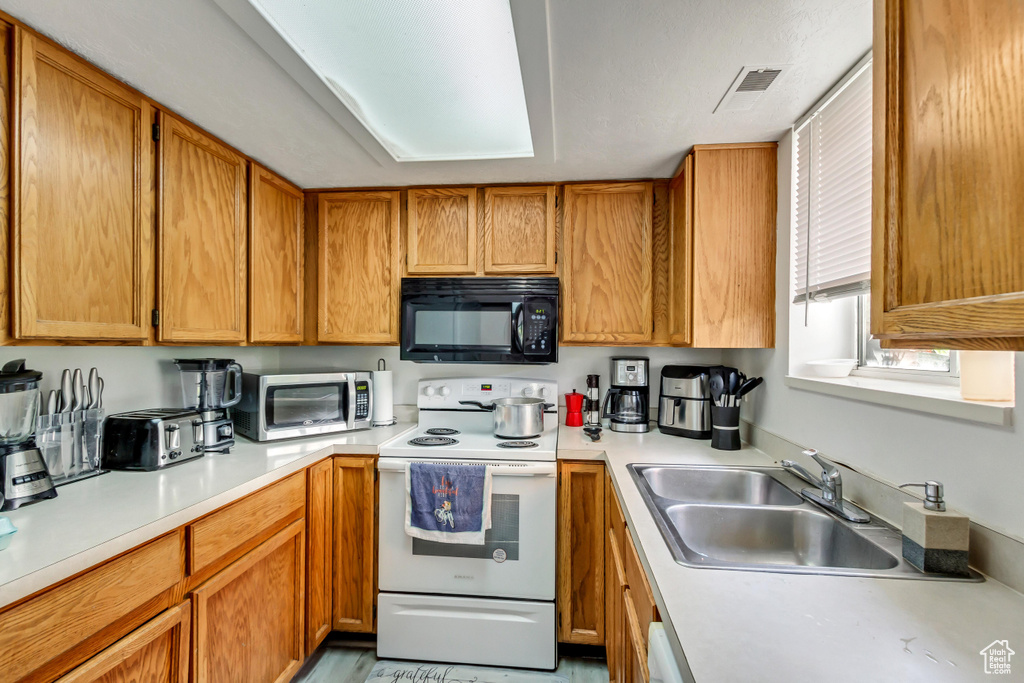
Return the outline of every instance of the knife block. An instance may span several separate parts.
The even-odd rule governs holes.
[[[94,476],[104,472],[98,468],[104,420],[104,410],[95,408],[40,416],[37,421],[35,439],[53,482],[57,485]]]

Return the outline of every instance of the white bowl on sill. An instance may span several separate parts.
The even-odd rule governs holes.
[[[843,378],[849,376],[853,369],[857,367],[858,361],[855,359],[826,359],[828,360],[808,361],[807,365],[810,373],[815,376],[829,378]]]

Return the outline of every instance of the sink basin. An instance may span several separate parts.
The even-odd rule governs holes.
[[[902,558],[902,533],[873,516],[867,524],[850,523],[803,499],[796,491],[808,485],[779,467],[732,467],[632,464],[627,467],[676,562],[685,566],[730,570],[940,580],[983,581],[983,577],[973,570],[970,578],[920,572]]]
[[[894,569],[899,563],[898,559],[827,514],[808,509],[736,507],[682,504],[667,508],[666,515],[684,541],[683,553],[694,563],[706,562],[844,568],[879,570]]]
[[[802,498],[770,475],[760,471],[736,468],[683,468],[676,466],[638,466],[634,471],[645,481],[651,492],[660,497],[678,501],[719,504],[739,504],[785,506],[794,506],[802,504]]]

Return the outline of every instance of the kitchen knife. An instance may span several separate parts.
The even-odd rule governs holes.
[[[102,402],[102,397],[104,386],[104,381],[101,377],[98,380],[98,390],[96,395],[94,399],[96,404],[95,407],[98,409],[102,410],[103,407]]]
[[[90,369],[88,379],[88,386],[90,398],[90,401],[87,408],[92,409],[98,408],[98,400],[100,389],[100,382],[97,368],[94,367]]]
[[[72,401],[73,401],[71,409],[73,411],[81,410],[84,404],[83,385],[83,376],[81,370],[76,368],[72,380]]]
[[[72,408],[72,377],[69,369],[65,369],[62,374],[61,379],[61,404],[60,411],[63,413],[69,413]]]
[[[48,396],[46,411],[47,416],[53,416],[58,412],[59,398],[58,392],[55,390],[51,390]]]

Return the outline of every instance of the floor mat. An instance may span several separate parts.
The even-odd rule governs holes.
[[[404,662],[382,660],[375,665],[366,679],[366,683],[568,683],[569,679],[565,676],[558,674],[511,669],[430,663]]]

